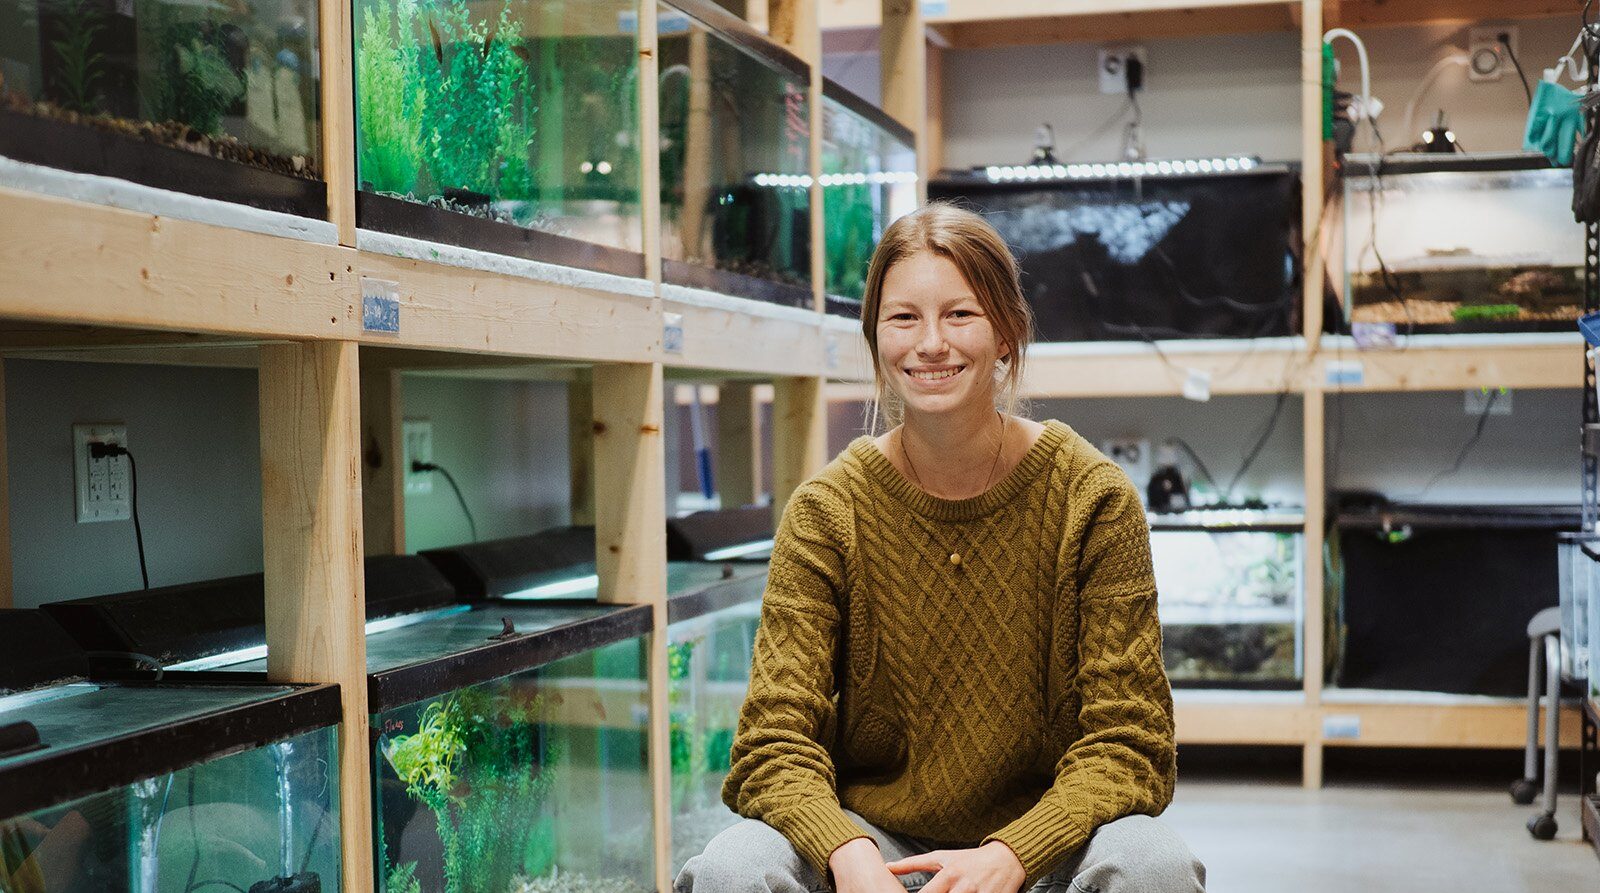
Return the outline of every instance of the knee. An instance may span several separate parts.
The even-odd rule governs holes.
[[[782,834],[764,823],[753,820],[745,820],[717,834],[700,854],[689,859],[674,881],[673,893],[788,893],[808,889],[804,876],[807,866]]]
[[[1178,834],[1157,819],[1147,816],[1129,816],[1104,826],[1095,833],[1093,865],[1085,864],[1080,886],[1103,893],[1203,893],[1205,885],[1205,868]]]

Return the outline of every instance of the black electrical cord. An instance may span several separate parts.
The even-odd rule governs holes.
[[[101,442],[93,442],[88,445],[91,458],[108,458],[122,456],[128,459],[130,470],[130,494],[131,512],[135,530],[141,577],[143,589],[150,589],[145,550],[142,537],[142,528],[139,512],[136,462],[132,453],[120,445]]]
[[[1223,496],[1214,478],[1204,462],[1197,453],[1182,437],[1169,437],[1168,442],[1180,448],[1189,458],[1199,473],[1218,496]]]
[[[1532,92],[1523,69],[1511,45],[1508,33],[1499,33],[1496,40],[1503,46],[1518,75],[1525,92],[1527,102],[1530,108],[1532,103]]]
[[[1274,407],[1262,432],[1248,453],[1240,468],[1231,479],[1224,494],[1224,501],[1231,503],[1234,490],[1257,459],[1276,428],[1290,392],[1286,389],[1277,393]]]
[[[1498,390],[1490,390],[1484,406],[1479,415],[1474,432],[1462,446],[1451,466],[1434,475],[1414,498],[1420,500],[1443,478],[1458,472],[1483,435],[1488,420],[1499,394]]]
[[[475,520],[460,488],[450,472],[436,463],[430,462],[413,461],[411,469],[415,472],[423,472],[430,471],[437,472],[443,476],[450,485],[453,490],[468,523],[472,542],[478,542],[478,534]]]

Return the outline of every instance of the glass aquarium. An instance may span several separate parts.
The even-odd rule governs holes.
[[[799,307],[811,307],[809,69],[805,64],[709,0],[682,0],[660,7],[660,144],[663,277],[666,282]]]
[[[917,202],[915,136],[900,123],[830,80],[824,80],[822,152],[822,176],[826,262],[826,289],[829,311],[859,317],[868,264],[881,236],[891,222],[915,208]]]
[[[319,130],[318,6],[315,0],[257,0],[253,2],[195,2],[191,0],[0,0],[0,156],[40,165],[131,180],[153,186],[317,218],[327,215]]]
[[[1543,156],[1442,156],[1437,158],[1406,156],[1381,162],[1360,155],[1347,158],[1344,185],[1345,312],[1350,323],[1392,324],[1402,333],[1569,331],[1582,308],[1583,229],[1571,217],[1572,170],[1552,168]]]
[[[505,893],[642,893],[654,887],[652,792],[647,760],[648,694],[646,680],[648,608],[509,606],[500,603],[369,639],[380,889],[388,893],[427,891]]]
[[[1303,670],[1302,645],[1303,606],[1301,588],[1302,539],[1299,525],[1214,527],[1156,516],[1151,541],[1163,635],[1163,657],[1174,686],[1210,687],[1299,688]]]
[[[1563,651],[1563,660],[1571,663],[1561,669],[1564,676],[1588,683],[1595,674],[1592,663],[1593,645],[1590,619],[1595,602],[1600,599],[1600,534],[1587,534],[1580,532],[1558,533],[1557,544],[1559,601],[1561,626],[1560,635],[1567,647]]]
[[[683,565],[669,597],[669,696],[672,793],[672,861],[675,874],[688,859],[702,852],[711,838],[740,819],[721,802],[721,785],[730,768],[730,753],[738,718],[749,684],[753,647],[767,573],[764,564],[738,564],[719,569],[714,565]]]
[[[954,201],[981,213],[1006,240],[1017,256],[1039,339],[1046,342],[1279,337],[1297,333],[1301,292],[1300,177],[1293,167],[1244,157],[1063,165],[994,166],[947,174],[929,183],[929,199]]]
[[[138,685],[71,683],[0,697],[0,725],[8,742],[22,748],[0,752],[0,892],[29,893],[56,891],[114,891],[118,893],[179,893],[207,888],[228,888],[255,893],[327,893],[341,888],[337,722],[340,708],[337,687],[245,686],[175,682],[170,674],[165,681]]]
[[[643,276],[636,0],[354,0],[353,17],[359,225],[368,229],[628,276]]]

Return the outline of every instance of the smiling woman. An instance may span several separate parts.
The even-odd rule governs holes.
[[[1155,818],[1171,800],[1175,771],[1171,693],[1163,667],[1148,531],[1138,493],[1121,470],[1060,421],[1040,424],[1012,413],[1030,328],[1015,261],[1000,237],[976,214],[936,203],[891,225],[869,267],[861,324],[875,362],[880,399],[897,425],[877,438],[862,437],[790,498],[775,541],[747,698],[743,706],[722,798],[748,820],[725,831],[685,865],[674,888],[681,893],[820,890],[832,882],[840,893],[1009,893],[1085,889],[1113,893],[1191,893],[1204,887],[1204,870],[1177,836]]]

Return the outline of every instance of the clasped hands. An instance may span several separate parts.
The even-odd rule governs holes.
[[[1004,842],[992,841],[977,848],[954,850],[940,850],[885,863],[875,843],[870,838],[858,838],[841,846],[830,856],[829,863],[839,893],[905,893],[897,876],[915,873],[931,873],[935,876],[922,889],[922,893],[1018,893],[1027,873],[1012,850]]]

